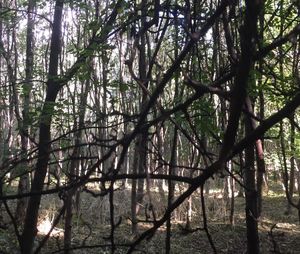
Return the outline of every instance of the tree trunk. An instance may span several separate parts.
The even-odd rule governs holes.
[[[35,8],[35,0],[29,0],[28,3],[27,26],[26,49],[25,82],[23,86],[24,88],[24,96],[23,119],[22,126],[20,131],[21,141],[21,148],[24,159],[27,157],[28,150],[29,146],[28,142],[29,128],[30,121],[29,116],[29,111],[30,95],[32,87],[32,83],[34,59],[33,51],[34,29],[34,18],[32,13]],[[30,185],[29,177],[29,173],[26,172],[28,168],[28,163],[26,159],[21,166],[22,170],[18,187],[18,195],[29,191]],[[16,218],[19,223],[21,223],[24,221],[25,217],[28,198],[23,198],[18,200],[17,204],[16,213]]]
[[[177,127],[175,127],[173,136],[171,154],[169,170],[169,175],[174,175],[175,173],[175,168],[177,164],[177,148],[178,132]],[[166,254],[171,253],[171,225],[172,215],[170,215],[166,223]],[[169,208],[174,201],[175,197],[175,185],[173,181],[169,180],[168,181],[168,206]]]
[[[255,158],[254,153],[254,144],[249,144],[245,151],[245,159],[244,178],[244,182],[246,189],[245,188],[246,212],[247,238],[247,249],[249,254],[254,254],[259,253],[259,241],[257,220],[258,216],[257,203],[257,195],[255,179],[255,173],[254,162]],[[245,120],[245,133],[247,137],[252,131],[251,121],[248,116]]]
[[[265,171],[265,164],[264,155],[263,142],[261,139],[257,139],[255,142],[256,161],[257,167],[257,193],[258,213],[258,217],[259,217],[261,213],[262,201],[262,192],[263,182]],[[254,114],[254,112],[252,102],[249,96],[246,99],[245,106],[247,110],[250,114]],[[251,116],[247,116],[247,118],[249,122],[249,126],[253,132],[254,129],[255,131],[256,126],[256,122],[255,121]],[[263,110],[261,107],[265,107],[260,102],[260,112],[260,116],[263,116]],[[255,77],[253,76],[251,80],[255,83]]]
[[[265,162],[264,157],[264,142],[262,139],[258,139],[255,145],[256,149],[256,153],[257,173],[257,185],[258,205],[258,216],[260,216],[262,211],[262,206],[263,190],[263,186],[266,170]],[[259,102],[260,100],[259,106],[260,110],[259,117],[260,119],[264,119],[264,98],[262,93],[260,91],[259,96]],[[253,125],[253,131],[256,127],[256,125]],[[253,123],[255,122],[252,119]]]
[[[294,113],[290,118],[290,124],[291,128],[290,137],[290,146],[291,150],[290,163],[290,168],[289,183],[289,187],[288,185],[289,190],[289,194],[291,199],[293,199],[294,190],[295,182],[295,155],[296,151],[295,146],[295,130],[294,117]],[[287,213],[290,214],[291,212],[291,206],[290,202],[288,202],[287,209]]]
[[[146,50],[146,37],[144,29],[146,25],[146,2],[147,1],[143,0],[141,4],[142,13],[141,26],[141,32],[140,39],[138,47],[139,51],[139,81],[147,90],[148,86],[147,75]],[[135,173],[142,174],[146,173],[147,154],[148,130],[144,129],[137,135],[137,139],[135,147],[135,156],[139,157],[134,159],[137,161],[134,164],[135,170],[134,168]],[[136,223],[136,215],[139,211],[139,207],[143,199],[144,193],[144,179],[138,179],[137,181],[135,180],[132,181],[132,207],[131,211],[132,215],[132,230],[133,234],[136,234],[137,226],[133,224]],[[140,111],[143,112],[148,100],[147,98],[148,94],[143,88],[142,91],[142,99],[140,107]]]
[[[261,140],[257,140],[256,143],[256,152],[257,174],[257,182],[258,204],[258,216],[260,216],[262,211],[262,203],[263,187],[264,177],[266,180],[266,174],[265,176],[266,170],[264,156],[264,141],[263,139]],[[265,5],[263,0],[261,4],[261,9],[259,15],[259,22],[258,43],[261,48],[264,43],[264,25]],[[259,95],[258,93],[259,103],[259,118],[264,120],[265,110],[264,95],[262,91],[262,89],[259,89]],[[263,84],[262,75],[258,73],[257,83],[258,88],[262,88]],[[259,70],[262,70],[263,66],[263,60],[259,60],[258,64],[259,66]]]
[[[48,76],[46,96],[40,119],[39,135],[38,158],[31,190],[33,192],[39,193],[43,190],[44,182],[46,175],[50,152],[50,147],[51,133],[50,129],[54,107],[54,103],[60,88],[57,78],[58,70],[58,63],[61,46],[61,33],[62,13],[64,1],[62,0],[57,0],[55,4],[55,8],[52,35],[50,49],[51,50],[50,55],[49,72]],[[39,207],[41,199],[41,195],[30,196],[28,207],[26,213],[23,232],[22,232],[20,245],[22,254],[30,254],[32,251],[34,240],[37,233],[37,224]]]
[[[71,162],[69,172],[70,178],[69,180],[71,184],[76,178],[80,177],[79,166],[79,162],[78,158],[81,153],[81,148],[80,144],[82,139],[82,135],[84,126],[85,110],[86,112],[87,95],[89,90],[90,84],[90,80],[88,79],[85,84],[86,85],[82,84],[80,96],[79,110],[78,114],[79,116],[78,125],[75,120],[74,126],[78,126],[78,130],[75,136],[75,142],[74,149],[71,156]],[[76,200],[75,207],[77,212],[79,211],[80,203],[80,199],[79,192],[75,189],[71,189],[67,194],[65,202],[66,211],[65,214],[65,223],[64,244],[65,254],[69,254],[73,252],[69,248],[71,248],[72,229],[73,205],[73,196],[76,195]]]

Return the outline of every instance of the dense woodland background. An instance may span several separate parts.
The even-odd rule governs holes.
[[[300,253],[300,123],[299,107],[300,103],[300,1],[276,0],[137,0],[133,1],[67,0],[46,1],[42,0],[0,0],[0,253],[210,253]]]

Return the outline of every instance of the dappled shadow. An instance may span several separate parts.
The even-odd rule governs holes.
[[[261,244],[261,253],[295,253],[300,253],[300,228],[298,224],[297,210],[293,209],[290,215],[285,215],[286,205],[286,200],[283,195],[279,195],[275,192],[263,198],[263,213],[258,222]],[[205,198],[208,220],[208,227],[215,245],[219,253],[245,253],[246,244],[245,201],[243,197],[235,197],[235,225],[229,225],[229,212],[230,206],[220,193],[213,193]],[[106,245],[110,244],[108,238],[111,233],[109,223],[109,201],[108,196],[94,198],[86,193],[82,193],[79,213],[73,216],[73,231],[72,246]],[[171,253],[177,254],[186,253],[213,253],[204,231],[198,230],[192,233],[185,230],[187,205],[185,202],[176,212],[178,217],[172,223]],[[128,189],[115,192],[115,220],[122,219],[114,234],[115,238],[115,243],[120,245],[129,243],[137,238],[131,234],[130,207],[130,199],[131,191]],[[62,201],[55,195],[43,196],[39,223],[40,227],[44,225],[49,227],[58,208],[62,206]],[[163,225],[150,240],[142,243],[137,247],[141,250],[134,253],[164,253],[166,229]],[[41,253],[51,253],[56,250],[63,248],[63,225],[61,221],[56,228],[59,234],[54,233],[46,244]],[[203,227],[203,221],[201,213],[199,193],[195,192],[192,201],[192,215],[191,228],[194,229]],[[14,235],[11,227],[9,231],[0,231],[0,244],[3,249],[11,250],[17,241],[8,235]],[[165,201],[155,190],[151,195],[158,218],[163,215],[165,208]],[[95,253],[102,253],[109,252],[109,247],[74,250],[74,254]],[[146,195],[138,219],[145,219],[144,209],[149,199]],[[151,227],[152,223],[139,223],[139,233],[143,232]],[[126,253],[127,248],[123,246],[117,246],[116,253]],[[39,228],[38,243],[46,233]],[[4,245],[12,245],[7,249]],[[1,239],[5,239],[5,244]]]

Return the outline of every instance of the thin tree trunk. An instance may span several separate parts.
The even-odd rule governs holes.
[[[137,235],[137,195],[136,191],[137,189],[137,183],[136,179],[132,179],[131,194],[131,219],[132,225],[131,230],[133,235]],[[134,155],[133,164],[132,168],[133,168],[132,174],[136,174],[137,172],[138,157],[137,155],[138,145],[136,140],[134,151]]]
[[[280,143],[282,158],[282,179],[284,187],[287,200],[287,207],[286,205],[287,211],[286,209],[285,214],[289,214],[290,212],[290,207],[292,199],[291,198],[291,193],[288,191],[290,190],[289,185],[289,178],[287,162],[286,153],[285,141],[285,137],[283,127],[283,121],[281,121],[280,124]],[[279,151],[279,155],[280,157],[280,153]]]
[[[28,157],[27,156],[29,145],[28,141],[30,119],[29,118],[29,111],[30,95],[32,87],[32,83],[34,60],[33,48],[34,32],[34,17],[32,13],[35,8],[35,0],[29,0],[28,3],[27,26],[26,49],[25,82],[23,86],[24,88],[24,96],[23,120],[21,129],[20,133],[21,137],[21,147],[22,153],[24,158]],[[18,188],[18,193],[21,194],[29,191],[29,173],[26,173],[28,167],[28,163],[25,159],[21,166],[22,168],[22,174],[20,177]],[[26,208],[28,200],[27,198],[23,198],[18,200],[17,204],[16,213],[16,217],[19,223],[23,222],[25,218]]]
[[[156,129],[157,143],[157,148],[159,156],[160,156],[164,155],[165,151],[163,142],[164,134],[164,129],[163,125],[161,125]],[[164,180],[162,179],[163,180],[159,180],[157,184],[158,186],[159,194],[163,203],[165,204],[167,202],[165,192],[163,187],[164,185]],[[164,174],[165,172],[165,166],[163,162],[162,163],[161,158],[157,158],[158,162],[158,173],[160,174]]]
[[[80,145],[82,137],[86,107],[85,107],[87,100],[87,95],[89,90],[90,84],[90,80],[88,79],[85,84],[86,85],[82,84],[80,96],[79,111],[78,116],[79,114],[78,124],[73,125],[78,126],[78,130],[75,137],[75,142],[74,149],[71,156],[71,161],[69,173],[70,177],[70,183],[80,176],[79,167],[79,162],[78,158],[81,153]],[[76,195],[76,210],[78,213],[80,204],[80,198],[79,193],[76,189],[71,189],[67,194],[65,202],[66,212],[65,211],[64,240],[64,244],[65,254],[70,254],[73,252],[70,250],[71,246],[72,230],[73,207],[73,196]]]
[[[171,159],[170,157],[169,175],[174,175],[175,173],[175,169],[177,162],[177,149],[178,131],[176,126],[174,129],[173,139],[172,142]],[[166,254],[172,253],[171,252],[171,225],[172,215],[170,215],[166,223]],[[175,194],[175,185],[173,181],[169,180],[168,181],[168,207],[174,202]]]
[[[263,182],[265,171],[265,164],[264,155],[263,142],[261,139],[257,139],[255,143],[256,160],[257,168],[257,181],[256,179],[257,185],[257,193],[258,213],[258,217],[259,217],[261,213],[262,201],[262,192]],[[254,112],[252,102],[249,96],[247,96],[245,104],[246,108],[250,114],[254,114]],[[253,132],[253,129],[254,131],[256,127],[256,123],[255,121],[252,117],[248,116],[247,117],[250,125],[249,126]],[[263,109],[260,108],[260,116],[264,115],[263,114]],[[265,107],[261,104],[260,102],[260,107]],[[254,81],[254,77],[252,77],[253,82]]]
[[[260,216],[262,211],[263,186],[264,178],[266,184],[266,174],[265,176],[266,170],[264,156],[264,140],[257,140],[256,143],[256,152],[257,174],[257,182],[258,204],[258,216]],[[265,17],[264,19],[265,11],[265,4],[263,0],[261,4],[261,9],[259,15],[259,24],[258,41],[260,49],[263,45],[264,41],[264,23]],[[264,95],[261,88],[260,90],[259,88],[258,100],[259,98],[259,118],[264,120],[265,110]],[[257,84],[260,89],[263,85],[262,75],[258,73]],[[263,60],[259,60],[258,64],[259,66],[259,70],[262,70],[263,66]]]
[[[229,220],[231,225],[234,225],[235,222],[234,221],[235,202],[235,179],[234,181],[233,177],[230,177],[229,181],[230,191],[230,209]],[[229,170],[233,175],[233,168],[232,161],[230,161],[228,162],[229,166]]]
[[[258,216],[257,203],[257,195],[255,177],[255,173],[254,162],[255,158],[254,153],[254,144],[249,144],[245,151],[245,158],[244,179],[244,183],[246,188],[245,192],[246,208],[245,206],[246,212],[247,238],[247,247],[248,253],[254,254],[259,253],[259,241],[257,220]],[[251,121],[248,116],[245,120],[245,133],[247,137],[252,131]]]
[[[260,216],[262,211],[262,206],[263,190],[263,186],[266,170],[265,162],[264,157],[264,142],[262,139],[258,139],[255,144],[256,148],[256,153],[257,173],[257,185],[258,205],[258,216]],[[259,117],[260,119],[264,119],[264,98],[262,92],[260,92],[259,95],[259,99],[260,103],[259,104],[260,110]],[[256,125],[252,126],[255,130],[256,126]],[[252,120],[253,122],[254,124],[254,120]]]
[[[294,113],[290,118],[290,124],[291,128],[290,137],[290,146],[291,150],[290,165],[289,185],[288,187],[289,189],[289,194],[291,199],[293,198],[295,182],[295,151],[296,153],[295,144],[295,132],[294,117]],[[287,209],[287,213],[290,214],[291,212],[291,206],[289,202],[288,201]]]
[[[146,173],[147,155],[147,148],[148,130],[144,129],[141,133],[137,135],[137,140],[135,148],[136,149],[135,154],[138,158],[135,158],[136,162],[133,166],[136,166],[135,173],[142,174]],[[144,179],[138,179],[137,181],[135,180],[132,181],[132,207],[131,211],[132,215],[132,233],[136,235],[137,225],[133,224],[136,223],[136,215],[139,211],[139,207],[142,202],[144,194]],[[146,89],[148,88],[147,75],[146,50],[146,35],[144,30],[140,36],[139,53],[139,79],[142,84]],[[142,13],[141,24],[141,32],[146,25],[146,2],[147,1],[143,0],[141,4]],[[143,112],[144,108],[147,104],[147,92],[142,89],[142,99],[140,107],[140,111]]]
[[[50,50],[50,56],[49,71],[47,85],[47,89],[45,101],[41,115],[39,131],[40,135],[39,137],[38,158],[31,190],[33,192],[40,192],[43,188],[44,182],[46,175],[50,152],[50,147],[51,133],[50,129],[54,107],[54,103],[58,94],[60,87],[57,81],[58,67],[58,62],[61,49],[61,31],[62,15],[64,0],[57,0],[55,4],[55,8],[52,34]],[[39,207],[41,199],[41,195],[30,196],[28,207],[26,213],[23,232],[22,232],[20,245],[21,245],[21,254],[30,254],[32,251],[34,240],[37,233],[37,224]]]

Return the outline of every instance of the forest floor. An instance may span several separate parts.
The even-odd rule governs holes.
[[[258,222],[259,226],[261,253],[300,254],[300,229],[297,212],[293,207],[290,214],[286,215],[286,199],[277,185],[269,191],[268,195],[264,195],[262,215]],[[234,253],[241,254],[246,253],[246,234],[244,206],[245,202],[243,197],[235,197],[234,225],[229,224],[229,213],[228,202],[221,197],[219,193],[215,192],[205,199],[208,219],[208,228],[215,246],[219,253]],[[86,193],[82,193],[82,200],[79,215],[73,215],[73,237],[72,242],[73,246],[84,246],[103,245],[101,248],[74,249],[73,254],[111,253],[110,249],[103,246],[111,244],[107,238],[110,234],[109,217],[109,204],[107,196],[95,198]],[[203,230],[197,230],[190,232],[185,231],[186,203],[176,211],[176,219],[172,223],[171,253],[177,254],[199,253],[204,254],[213,253],[206,234]],[[115,220],[123,219],[115,231],[115,243],[120,245],[128,243],[135,239],[131,232],[131,224],[129,219],[130,209],[130,191],[123,190],[115,193]],[[45,196],[42,201],[42,208],[39,223],[39,233],[36,243],[38,244],[46,233],[62,202],[54,196]],[[151,240],[142,242],[135,253],[142,253],[157,254],[164,253],[165,239],[165,227],[161,227]],[[0,253],[16,253],[17,240],[14,235],[12,224],[7,221],[6,226],[0,229]],[[63,253],[63,251],[56,251],[63,248],[63,225],[58,224],[41,253]],[[193,219],[191,223],[191,229],[201,228],[203,223],[200,212],[199,196],[193,196]],[[158,214],[162,213],[165,208],[160,205],[162,201],[159,193],[152,193],[152,202]],[[152,225],[143,222],[139,229],[141,233]],[[119,246],[115,253],[126,253],[127,247]],[[142,211],[140,219],[144,218]],[[13,206],[12,201],[7,204]]]

